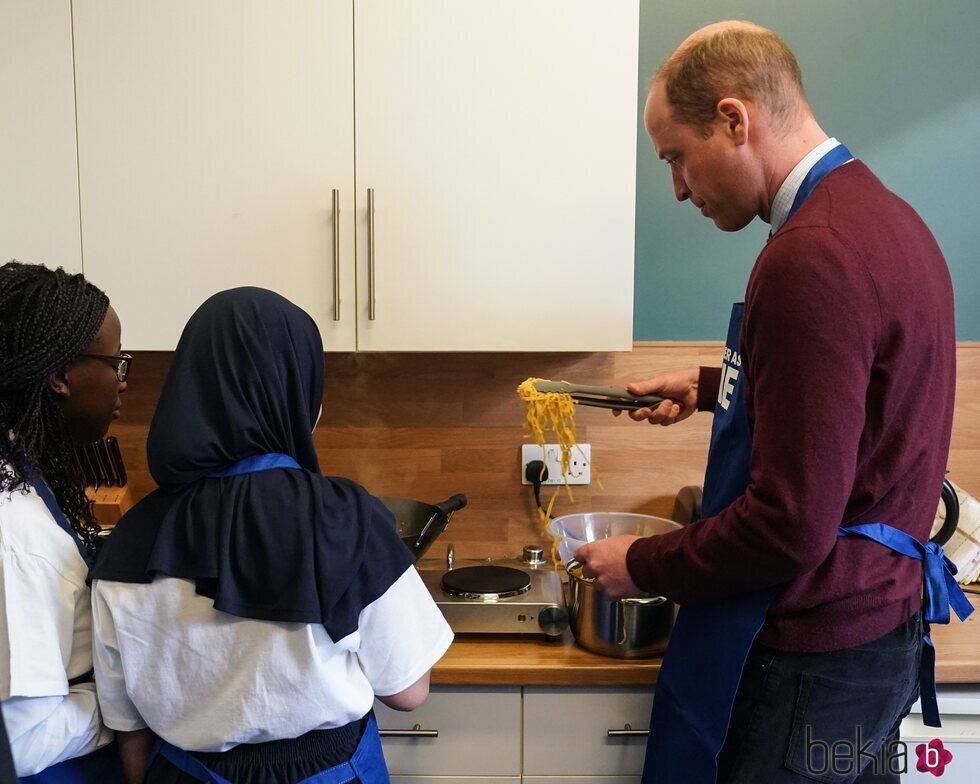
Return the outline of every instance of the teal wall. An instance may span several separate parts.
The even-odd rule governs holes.
[[[844,143],[922,215],[942,246],[954,280],[958,340],[980,341],[980,48],[980,1],[964,0],[641,0],[640,37],[634,334],[636,340],[724,340],[730,303],[742,299],[751,266],[768,233],[768,225],[758,220],[737,234],[721,232],[689,204],[674,201],[667,166],[656,159],[641,123],[648,77],[682,39],[704,24],[728,18],[747,19],[771,28],[783,37],[798,57],[811,103],[824,130]]]

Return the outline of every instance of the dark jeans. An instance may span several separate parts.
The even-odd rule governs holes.
[[[815,781],[835,784],[875,782],[897,784],[909,756],[898,742],[899,725],[918,697],[918,675],[921,652],[921,616],[918,612],[909,621],[879,639],[857,647],[828,653],[786,653],[755,644],[750,652],[736,698],[728,738],[719,758],[719,784],[801,784]],[[914,752],[909,766],[915,766]]]

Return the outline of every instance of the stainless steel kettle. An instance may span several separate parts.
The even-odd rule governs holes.
[[[960,508],[957,493],[949,480],[944,480],[941,495],[941,503],[945,511],[941,526],[935,533],[930,537],[930,541],[943,545],[949,540],[957,528],[960,514]]]

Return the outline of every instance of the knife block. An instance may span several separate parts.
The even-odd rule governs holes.
[[[96,489],[90,487],[86,489],[87,495],[93,502],[93,512],[97,520],[102,527],[112,527],[118,522],[122,515],[132,507],[134,502],[128,486],[114,487],[103,487]]]

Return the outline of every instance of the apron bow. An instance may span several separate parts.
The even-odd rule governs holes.
[[[857,536],[869,539],[905,556],[923,561],[923,609],[925,621],[929,623],[948,624],[951,618],[950,606],[962,622],[975,610],[954,578],[958,568],[945,554],[941,546],[934,542],[922,543],[907,533],[882,523],[866,523],[838,529],[838,537]]]

